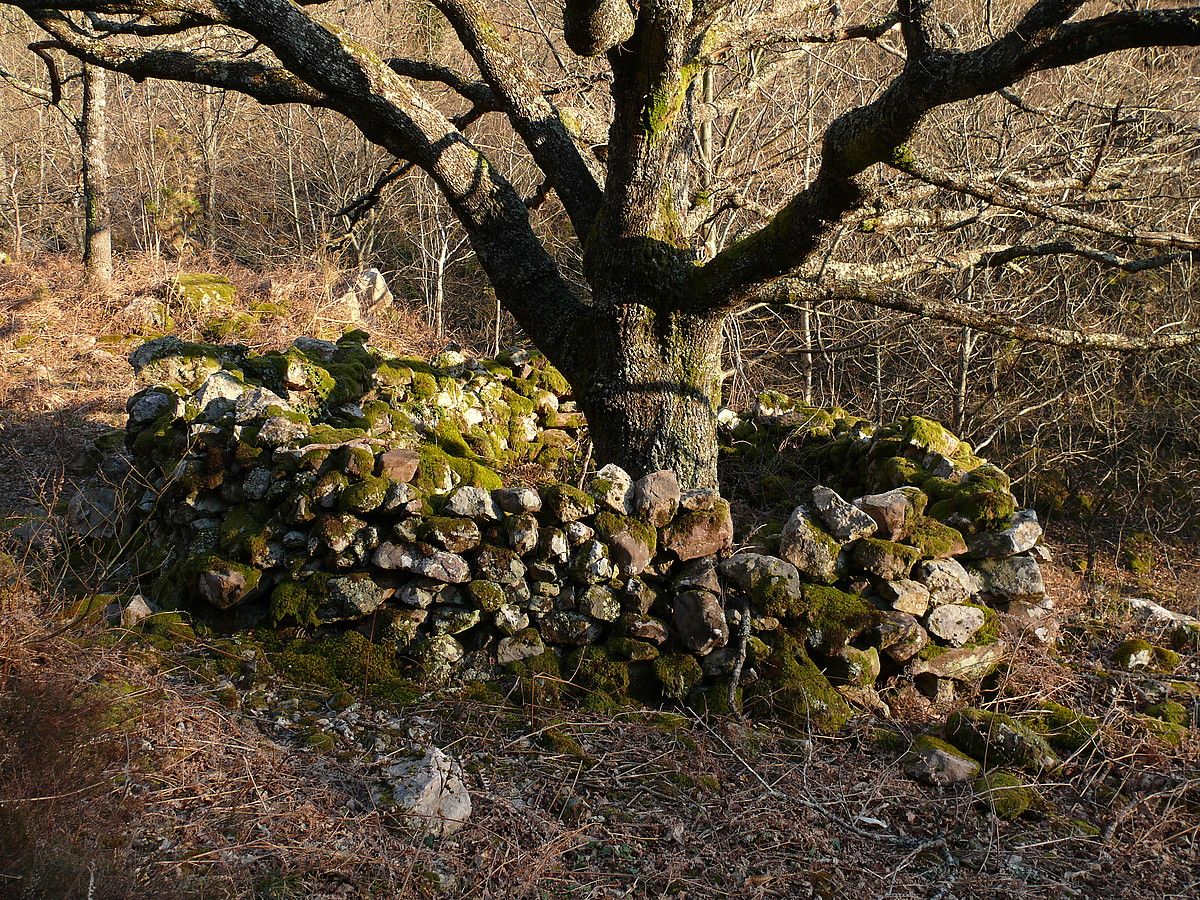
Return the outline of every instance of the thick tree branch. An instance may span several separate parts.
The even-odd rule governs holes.
[[[904,166],[912,155],[903,146],[923,119],[933,108],[998,91],[1037,71],[1074,64],[1112,51],[1142,46],[1176,46],[1200,44],[1200,8],[1122,12],[1070,24],[1063,24],[1082,4],[1082,0],[1042,0],[1031,8],[1013,31],[974,51],[931,50],[917,62],[911,60],[877,100],[836,118],[824,134],[821,166],[815,179],[759,231],[730,246],[697,272],[691,293],[693,306],[715,311],[742,303],[750,287],[783,275],[802,264],[829,227],[864,199],[866,189],[856,177],[871,165],[889,160]]]
[[[580,240],[585,239],[601,206],[603,199],[596,172],[591,167],[591,159],[574,140],[553,103],[545,97],[521,60],[510,52],[495,26],[477,0],[433,0],[451,24],[540,169],[552,182]]]

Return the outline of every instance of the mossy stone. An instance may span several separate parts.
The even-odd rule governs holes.
[[[653,673],[661,688],[663,695],[672,699],[682,701],[704,676],[698,660],[690,654],[682,653],[661,655],[653,661]]]
[[[809,657],[800,643],[788,635],[771,635],[767,642],[773,650],[763,663],[760,679],[745,687],[746,700],[763,713],[772,714],[788,725],[805,730],[811,728],[821,733],[832,734],[840,730],[853,714],[849,705]]]
[[[1008,820],[1014,820],[1038,804],[1039,798],[1035,790],[1012,773],[1001,770],[994,770],[985,773],[972,784],[979,800],[988,804],[998,817]]]

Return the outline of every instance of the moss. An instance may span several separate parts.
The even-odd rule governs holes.
[[[924,450],[950,457],[957,451],[960,443],[957,437],[938,422],[919,416],[911,416],[901,422],[901,439],[906,443]]]
[[[694,656],[684,653],[661,655],[653,661],[652,671],[661,688],[663,695],[669,698],[682,701],[701,680],[703,675],[700,665]]]
[[[762,667],[762,678],[745,687],[747,702],[762,712],[775,715],[786,724],[806,730],[810,728],[822,733],[832,734],[840,730],[853,714],[847,703],[809,657],[800,643],[786,634],[771,637],[767,642],[773,648]]]
[[[427,372],[413,372],[411,378],[412,392],[415,397],[422,399],[429,399],[435,396],[438,391],[437,380],[433,375]]]
[[[301,741],[304,746],[314,750],[326,752],[333,750],[336,746],[337,741],[336,737],[333,733],[315,728],[306,729],[302,734]]]
[[[381,506],[386,496],[391,483],[388,479],[367,475],[359,482],[348,486],[340,494],[338,500],[338,508],[343,511],[363,514],[372,512]]]
[[[850,640],[876,623],[879,612],[859,595],[845,592],[833,587],[807,584],[801,584],[801,591],[809,642],[833,649],[843,646]]]
[[[497,583],[485,580],[474,580],[467,585],[467,591],[469,596],[479,608],[488,613],[494,613],[507,603],[509,598],[507,592]]]
[[[929,516],[942,522],[951,523],[972,533],[990,530],[1000,527],[1011,518],[1016,509],[1015,499],[1006,491],[990,490],[984,486],[965,483],[961,485],[955,485],[952,489],[939,491],[943,499],[936,500],[928,509]],[[922,485],[928,492],[931,482],[938,479],[931,479]]]
[[[1154,662],[1155,666],[1159,671],[1166,672],[1173,672],[1181,663],[1181,657],[1179,653],[1171,649],[1158,646],[1153,647]]]
[[[1001,770],[994,770],[984,774],[973,783],[973,787],[979,799],[988,805],[998,817],[1008,820],[1014,820],[1038,804],[1039,800],[1037,792],[1012,773]]]
[[[259,563],[266,559],[271,532],[266,523],[269,511],[265,503],[248,503],[233,507],[225,513],[219,531],[219,547],[222,552],[235,555],[240,560],[255,563]]]
[[[1031,727],[1003,713],[973,708],[968,708],[952,714],[946,722],[945,736],[952,744],[987,766],[1013,766],[1035,772],[1056,768],[1060,761],[1045,739]]]
[[[630,687],[629,663],[614,657],[606,648],[592,646],[571,651],[563,659],[562,670],[572,683],[588,692],[601,692],[614,700],[628,696]]]
[[[231,305],[237,293],[237,287],[226,276],[210,273],[189,273],[175,275],[168,281],[168,291],[171,302],[178,303],[186,311],[195,313],[210,305]]]
[[[657,547],[657,530],[651,525],[633,517],[621,515],[610,511],[604,510],[597,514],[592,524],[599,536],[605,541],[611,543],[612,539],[621,533],[627,533],[653,553]]]
[[[871,490],[884,491],[907,485],[922,485],[929,477],[927,472],[918,464],[912,460],[899,456],[881,459],[871,463],[868,469],[869,485]]]
[[[567,521],[593,515],[595,511],[595,503],[592,497],[585,492],[565,483],[556,483],[541,490],[544,507],[558,521]]]
[[[164,639],[171,646],[183,643],[190,643],[196,639],[195,629],[177,612],[159,612],[148,617],[140,624],[143,634]]]
[[[323,687],[331,691],[349,691],[360,697],[365,692],[368,697],[403,705],[411,704],[421,693],[420,688],[400,672],[393,654],[385,647],[373,643],[356,631],[321,636],[315,640],[293,640],[277,653],[268,655],[279,672],[293,679]]]
[[[611,658],[624,661],[635,662],[646,662],[656,660],[659,656],[659,651],[657,647],[650,643],[619,636],[613,636],[606,642],[605,649]]]
[[[688,705],[711,716],[741,716],[743,709],[744,691],[740,683],[733,693],[732,704],[730,698],[730,680],[728,676],[715,679],[710,683],[700,684],[693,688],[688,697]]]
[[[967,548],[961,532],[928,516],[919,515],[914,517],[906,542],[915,546],[921,559],[945,559],[965,552]]]
[[[543,729],[538,738],[538,743],[551,753],[570,757],[581,761],[587,768],[595,764],[595,760],[588,754],[577,740],[563,731],[558,727]]]
[[[552,649],[548,649],[542,654],[506,664],[503,669],[507,674],[516,678],[516,685],[523,704],[537,706],[560,703],[561,699],[563,680],[562,668],[557,653]]]
[[[538,386],[561,398],[571,395],[571,385],[558,369],[547,363],[538,367],[536,359],[535,367],[531,377]]]
[[[272,624],[279,625],[286,622],[305,627],[317,627],[320,623],[317,615],[320,599],[304,585],[293,581],[284,581],[277,585],[272,592],[269,602],[269,619]]]
[[[1154,658],[1154,647],[1147,641],[1141,638],[1132,638],[1124,641],[1114,650],[1112,658],[1114,663],[1121,668],[1128,670],[1139,665],[1145,665]]]
[[[1148,706],[1144,711],[1145,715],[1153,717],[1167,723],[1186,727],[1189,722],[1189,714],[1187,708],[1177,701],[1167,699]]]
[[[1100,721],[1077,712],[1063,705],[1050,701],[1039,703],[1042,711],[1032,724],[1056,752],[1067,756],[1075,755],[1097,745],[1100,733]]]
[[[1188,729],[1184,726],[1174,722],[1170,722],[1154,716],[1146,715],[1137,715],[1132,718],[1156,740],[1170,747],[1178,747],[1185,741],[1188,735]]]

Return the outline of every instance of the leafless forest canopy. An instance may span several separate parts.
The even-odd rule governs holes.
[[[918,164],[909,174],[881,165],[869,173],[879,184],[877,207],[853,213],[823,239],[820,268],[903,288],[910,295],[955,301],[1032,325],[1144,335],[1193,327],[1200,106],[1200,56],[1192,49],[1137,49],[1028,78],[1010,91],[933,112],[908,147]],[[1195,526],[1200,470],[1200,359],[1193,348],[1143,355],[1085,352],[995,336],[902,313],[832,300],[805,305],[752,306],[727,324],[725,402],[738,407],[767,387],[883,420],[915,411],[942,419],[1022,478],[1025,499],[1126,524],[1172,530]],[[334,111],[291,105],[264,107],[247,97],[206,87],[113,77],[109,81],[109,135],[114,241],[118,255],[150,255],[185,269],[210,255],[266,271],[303,262],[333,272],[376,266],[389,275],[398,296],[425,310],[431,327],[480,352],[521,338],[510,319],[502,318],[464,234],[429,179],[415,170],[389,181],[380,204],[356,221],[356,204],[398,165]],[[872,40],[801,42],[795,36],[877,20],[892,11],[889,3],[788,5],[785,29],[721,55],[708,85],[696,84],[694,163],[702,173],[688,224],[700,253],[710,255],[762,224],[811,178],[819,164],[823,130],[841,111],[870,101],[904,65],[903,43],[893,29]],[[21,258],[80,251],[79,140],[61,111],[0,85],[0,250]],[[498,4],[490,13],[598,159],[604,161],[611,102],[603,64],[566,51],[559,6],[533,0]],[[320,8],[381,56],[399,54],[472,73],[471,62],[438,10],[422,2],[354,2]],[[502,115],[483,114],[468,126],[472,139],[530,201],[535,226],[568,279],[582,284],[582,259],[564,211]],[[1027,3],[942,3],[937,9],[947,43],[969,49],[1010,27]],[[5,9],[0,20],[0,62],[30,84],[46,83],[47,65],[27,47],[42,37],[19,13]],[[461,95],[431,81],[420,89],[448,115],[468,112]],[[60,56],[66,109],[79,104],[78,65]],[[219,49],[235,39],[216,28],[206,38]],[[1116,6],[1089,2],[1080,15],[1102,15]]]

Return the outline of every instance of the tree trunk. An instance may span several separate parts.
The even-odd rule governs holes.
[[[599,305],[581,324],[561,366],[577,392],[580,407],[586,415],[597,462],[619,464],[635,478],[663,469],[673,469],[685,489],[717,486],[717,446],[716,413],[720,402],[721,382],[722,318],[656,310],[646,304]]]
[[[106,86],[107,74],[105,70],[96,66],[86,65],[83,71],[83,109],[80,124],[80,136],[82,148],[82,176],[85,216],[85,229],[83,262],[88,278],[98,284],[107,286],[112,280],[113,266],[107,147]]]

